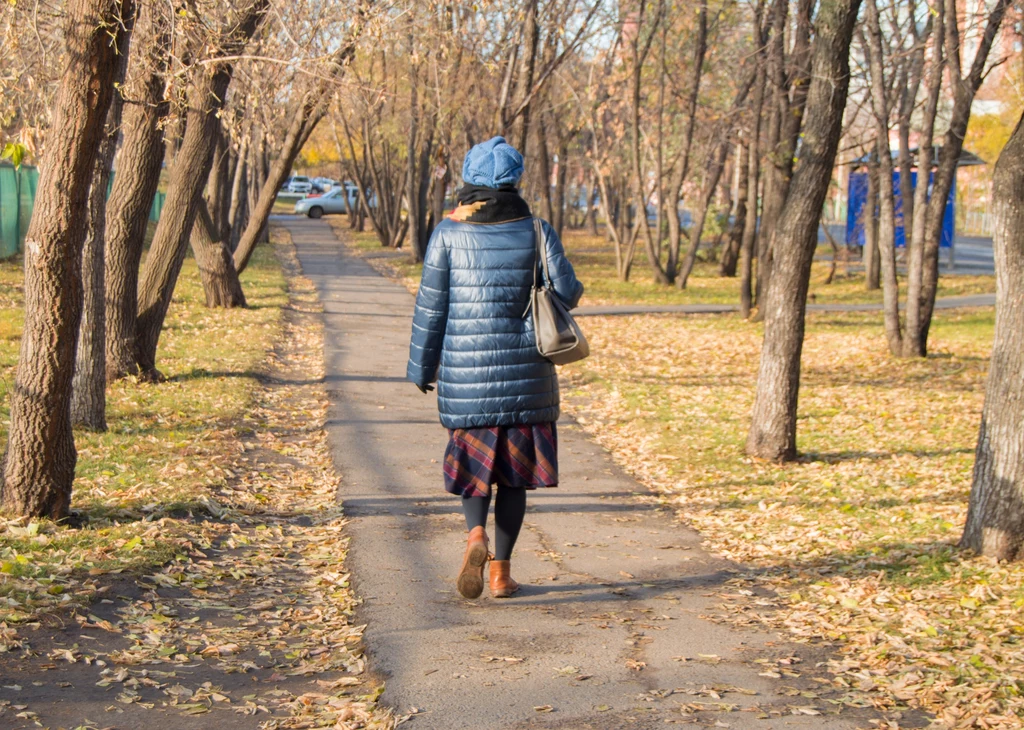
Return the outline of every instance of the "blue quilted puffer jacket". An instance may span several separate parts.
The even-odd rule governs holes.
[[[434,231],[427,250],[415,309],[407,377],[421,387],[437,380],[440,421],[447,429],[535,424],[556,421],[559,415],[559,390],[554,365],[538,353],[531,316],[524,316],[532,290],[535,247],[532,219],[491,224],[461,222],[445,219]],[[544,222],[549,269],[555,291],[570,308],[576,306],[583,291],[553,229]]]

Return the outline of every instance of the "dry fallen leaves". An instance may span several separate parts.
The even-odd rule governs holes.
[[[588,318],[585,326],[594,355],[565,369],[568,411],[615,459],[702,533],[708,548],[755,569],[728,582],[717,616],[741,624],[766,624],[788,630],[797,641],[835,641],[841,657],[830,665],[836,687],[848,691],[846,701],[885,709],[920,708],[937,714],[936,728],[1020,728],[1024,719],[1024,622],[1024,564],[1002,565],[958,551],[955,546],[964,517],[991,339],[991,311],[944,314],[933,329],[932,358],[910,361],[889,359],[876,315],[812,315],[804,349],[799,436],[805,459],[785,466],[750,461],[743,453],[761,337],[757,327],[731,317],[666,317]],[[764,677],[799,676],[791,668],[780,665],[765,668]]]
[[[86,655],[76,648],[55,649],[50,660],[86,663],[96,668],[98,685],[117,688],[116,701],[123,706],[169,709],[189,715],[205,714],[220,706],[255,717],[263,730],[331,727],[340,730],[394,727],[398,719],[375,703],[381,688],[365,677],[361,643],[363,627],[350,620],[357,603],[343,565],[348,545],[343,512],[335,497],[338,485],[323,429],[328,401],[323,384],[322,333],[313,283],[293,274],[289,279],[290,313],[279,326],[274,349],[266,353],[262,371],[270,376],[248,391],[246,407],[214,433],[205,431],[200,445],[184,457],[213,473],[193,482],[190,502],[203,505],[204,518],[163,515],[155,523],[140,521],[141,532],[116,547],[122,553],[136,550],[148,540],[162,540],[174,547],[163,563],[144,572],[139,580],[142,596],[122,603],[115,620],[99,619],[86,611],[75,616],[82,628],[117,634],[129,640],[126,649]],[[85,606],[101,590],[100,575],[117,570],[108,559],[93,577],[58,595],[68,607]],[[253,673],[270,672],[269,681],[231,692],[209,679],[194,686],[188,678]],[[20,539],[49,538],[58,528],[8,525],[8,532]],[[10,624],[0,624],[0,642],[6,652],[17,647],[20,638]],[[24,613],[53,610],[54,604],[25,600]],[[6,575],[23,580],[29,573],[13,558]],[[296,271],[291,248],[279,247],[286,268]],[[196,464],[174,471],[189,474]],[[69,586],[63,576],[55,585]],[[183,667],[204,669],[180,673]],[[294,693],[296,685],[309,691]],[[10,528],[27,530],[21,536]]]

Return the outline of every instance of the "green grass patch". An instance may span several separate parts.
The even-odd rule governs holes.
[[[44,521],[10,521],[0,531],[0,597],[0,621],[30,618],[42,609],[81,600],[95,594],[95,577],[111,572],[137,571],[165,562],[186,546],[184,522],[219,511],[214,494],[230,475],[223,464],[239,449],[235,431],[255,388],[261,363],[280,332],[282,307],[288,302],[285,281],[271,246],[259,246],[241,280],[250,306],[244,309],[206,309],[196,262],[189,257],[183,267],[160,342],[156,363],[168,381],[154,385],[129,379],[110,384],[107,393],[108,432],[75,431],[78,459],[71,507],[80,526],[63,526]],[[0,374],[8,387],[0,404],[0,443],[5,443],[9,412],[9,389],[13,382],[23,319],[22,271],[20,261],[0,262]]]

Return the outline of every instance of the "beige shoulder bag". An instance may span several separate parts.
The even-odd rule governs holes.
[[[524,316],[532,310],[538,352],[555,364],[566,364],[580,360],[590,355],[589,346],[583,333],[563,302],[553,289],[548,268],[547,250],[541,220],[534,217],[535,255],[541,262],[534,261],[534,280],[530,303]]]

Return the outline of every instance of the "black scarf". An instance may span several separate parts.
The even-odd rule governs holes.
[[[450,216],[453,220],[472,223],[499,223],[530,218],[531,214],[528,204],[520,195],[516,187],[509,185],[493,188],[467,184],[457,191],[457,198],[459,205]]]

